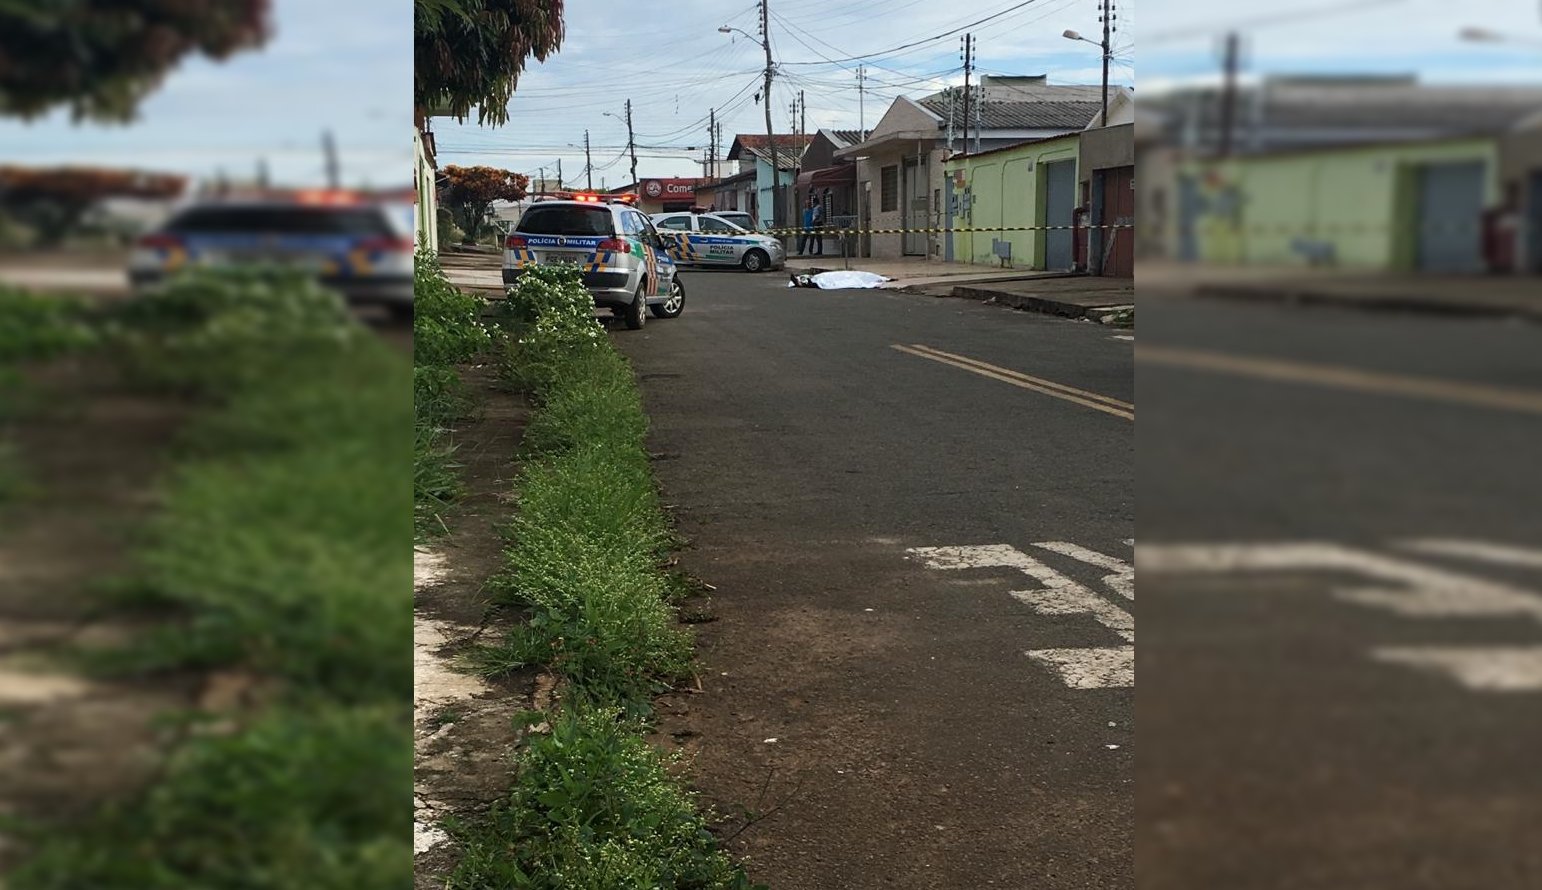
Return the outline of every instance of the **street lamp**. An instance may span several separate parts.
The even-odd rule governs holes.
[[[771,167],[770,178],[771,182],[772,226],[776,226],[779,201],[780,162],[775,139],[770,107],[774,66],[769,38],[768,2],[762,0],[760,7],[761,20],[760,25],[761,37],[760,42],[765,54],[764,85],[762,97]],[[724,24],[717,29],[721,33],[731,35],[735,33],[742,34],[753,41],[755,37],[744,31]]]
[[[1513,44],[1531,47],[1542,46],[1542,40],[1529,39],[1482,27],[1470,26],[1461,29],[1458,35],[1460,39],[1469,42]]]
[[[1111,53],[1108,33],[1107,16],[1105,14],[1105,32],[1103,42],[1095,41],[1085,37],[1073,29],[1066,29],[1061,36],[1067,39],[1089,43],[1100,48],[1102,57],[1102,109],[1100,126],[1104,127],[1108,126],[1108,94],[1109,66]]]

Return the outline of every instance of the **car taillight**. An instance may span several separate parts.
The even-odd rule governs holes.
[[[182,239],[174,235],[163,233],[152,233],[138,238],[137,246],[144,249],[154,249],[161,250],[179,248],[183,246]]]
[[[359,249],[368,252],[411,253],[415,251],[415,243],[412,238],[390,237],[381,237],[364,240],[358,244]]]
[[[506,237],[505,244],[505,249],[523,249],[527,247],[527,242],[523,237],[512,234]]]
[[[598,251],[623,252],[629,252],[630,246],[625,240],[611,238],[601,241],[597,246]]]

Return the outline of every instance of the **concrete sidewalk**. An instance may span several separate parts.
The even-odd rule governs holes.
[[[934,296],[972,299],[1001,304],[1016,309],[1071,318],[1085,318],[1105,323],[1122,323],[1129,317],[1135,302],[1135,284],[1133,279],[1060,273],[1035,273],[1028,276],[1007,280],[973,280],[962,278],[944,279],[906,285],[902,290]]]
[[[1542,277],[1522,276],[1470,275],[1459,276],[1295,268],[1198,265],[1142,258],[1137,262],[1137,278],[1141,287],[1204,297],[1284,303],[1331,305],[1361,309],[1477,317],[1519,318],[1542,323]]]

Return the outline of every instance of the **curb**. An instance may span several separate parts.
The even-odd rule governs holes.
[[[1542,303],[1536,306],[1516,306],[1477,302],[1461,302],[1438,297],[1403,297],[1369,298],[1322,290],[1257,287],[1230,285],[1201,285],[1194,290],[1196,297],[1293,305],[1320,305],[1374,312],[1383,311],[1469,318],[1511,318],[1542,323]]]
[[[1097,305],[1092,306],[1057,300],[1039,296],[1018,294],[968,286],[957,286],[952,289],[951,297],[973,299],[1005,306],[1014,309],[1067,318],[1082,319],[1108,324],[1113,320],[1132,311],[1134,304],[1128,303]]]

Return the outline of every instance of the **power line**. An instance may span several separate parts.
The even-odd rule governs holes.
[[[1222,26],[1199,29],[1190,27],[1158,33],[1145,38],[1145,43],[1167,43],[1190,39],[1208,38],[1238,30],[1247,30],[1314,19],[1328,15],[1338,15],[1356,12],[1371,8],[1405,3],[1409,0],[1359,0],[1359,2],[1343,3],[1298,10],[1236,22]]]
[[[824,61],[832,63],[862,61],[889,56],[900,51],[933,43],[993,20],[1040,1],[1038,0],[1023,0],[1013,5],[983,18],[952,29],[935,36],[904,44],[890,49],[848,57],[843,59],[828,59]],[[785,62],[790,65],[815,64],[823,64],[819,62]]]

